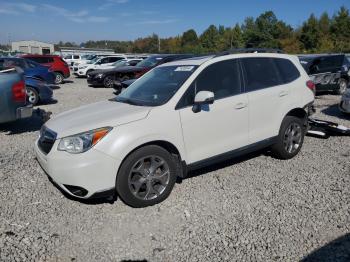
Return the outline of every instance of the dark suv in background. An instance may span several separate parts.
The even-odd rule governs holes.
[[[53,72],[54,72],[56,76],[55,80],[55,84],[60,84],[64,82],[64,79],[68,78],[70,75],[70,70],[68,65],[60,56],[54,55],[33,55],[30,54],[26,55],[20,56],[26,59],[32,60],[40,64],[50,67]]]
[[[337,94],[344,94],[347,90],[349,83],[350,71],[350,63],[347,57],[343,54],[323,54],[321,55],[311,55],[299,56],[299,59],[302,65],[312,80],[316,85],[316,91],[331,91]]]
[[[108,88],[114,87],[117,89],[122,89],[121,82],[131,79],[136,79],[140,77],[144,74],[158,65],[173,61],[189,58],[195,56],[190,54],[160,54],[158,55],[153,55],[145,59],[139,63],[135,66],[128,66],[105,70],[96,70],[92,72],[87,75],[87,80],[90,85],[102,85]]]

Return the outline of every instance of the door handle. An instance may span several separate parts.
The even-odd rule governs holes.
[[[279,97],[283,97],[288,95],[288,92],[286,91],[282,91],[279,93]]]
[[[235,106],[235,109],[242,109],[246,107],[248,105],[246,103],[240,102],[241,103],[237,103]]]

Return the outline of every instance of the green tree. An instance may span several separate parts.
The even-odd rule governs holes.
[[[311,14],[307,21],[303,23],[301,30],[300,39],[303,45],[305,50],[311,52],[316,52],[318,45],[319,42],[321,38],[321,33],[319,29],[319,25],[318,20],[315,16],[314,14]]]
[[[350,50],[350,23],[349,10],[347,9],[343,6],[333,18],[333,19],[330,30],[332,35],[332,39],[334,39],[335,50],[338,51],[345,52],[349,52]]]

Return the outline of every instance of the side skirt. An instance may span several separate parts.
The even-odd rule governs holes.
[[[187,165],[185,161],[182,161],[183,177],[186,177],[188,172],[191,171],[205,167],[217,163],[221,162],[256,151],[266,148],[276,143],[278,136],[275,136],[246,146],[212,157],[192,163]]]

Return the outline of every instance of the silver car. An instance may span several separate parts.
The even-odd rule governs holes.
[[[339,105],[339,109],[343,112],[346,113],[350,113],[350,89],[348,89],[344,94],[341,99],[341,101]]]

